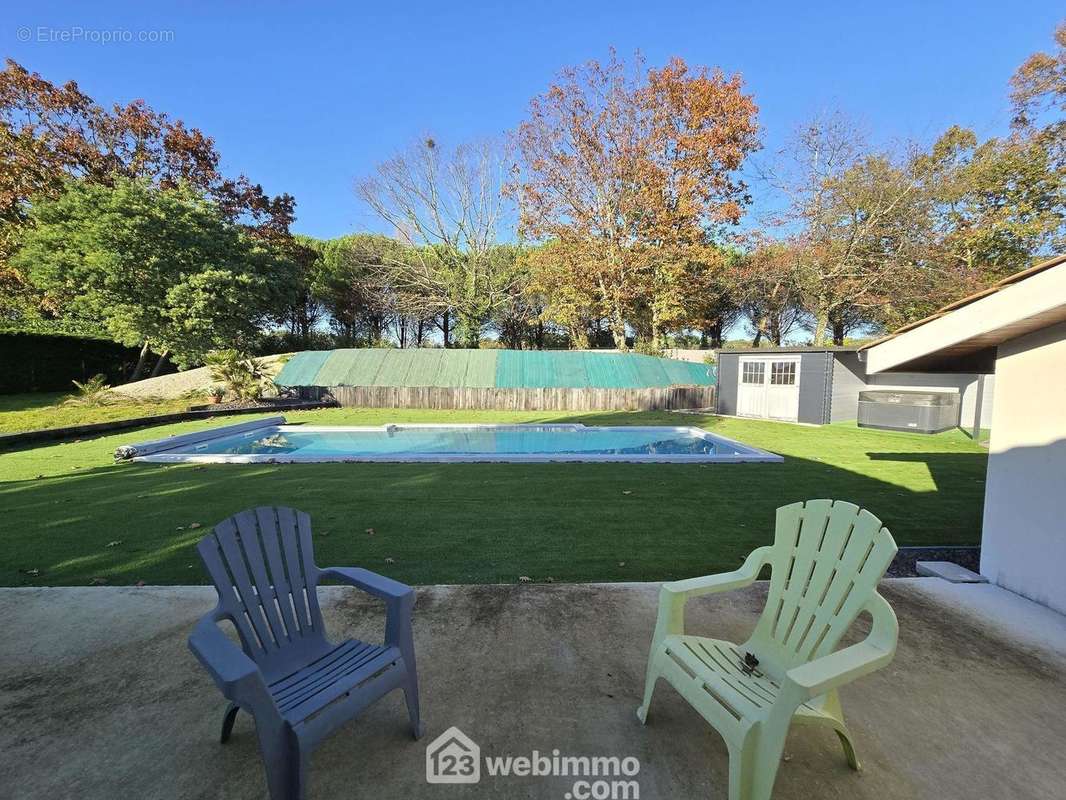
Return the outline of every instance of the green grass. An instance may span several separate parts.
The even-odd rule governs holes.
[[[693,424],[787,456],[783,464],[325,464],[193,465],[113,464],[111,455],[116,445],[233,422],[225,419],[154,427],[72,443],[52,444],[0,454],[0,585],[83,585],[101,577],[111,584],[197,584],[205,579],[193,546],[212,524],[241,509],[260,504],[289,504],[313,515],[318,563],[364,566],[414,584],[513,582],[526,575],[536,581],[632,581],[667,579],[735,568],[751,549],[770,540],[776,506],[817,496],[846,499],[869,508],[888,524],[901,545],[972,544],[979,542],[986,453],[958,431],[931,437],[833,426],[820,427],[663,413],[614,413],[576,415],[334,409],[286,414],[290,421],[323,424],[380,424],[390,421],[583,421],[589,424]]]
[[[186,410],[191,401],[187,399],[134,401],[126,399],[106,405],[88,407],[63,404],[69,393],[38,393],[30,394],[0,395],[0,434],[47,429],[118,420],[169,413]]]

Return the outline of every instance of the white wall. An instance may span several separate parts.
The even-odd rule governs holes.
[[[1066,614],[1066,323],[1061,323],[999,345],[996,367],[996,383],[983,525],[981,572],[996,583]]]

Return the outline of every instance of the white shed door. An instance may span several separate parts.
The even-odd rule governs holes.
[[[752,357],[740,359],[737,404],[737,415],[791,421],[798,421],[799,397],[799,358]]]

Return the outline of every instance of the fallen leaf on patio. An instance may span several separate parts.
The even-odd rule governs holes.
[[[532,578],[528,576],[519,576],[518,580],[520,581],[518,582],[532,582]]]
[[[122,540],[115,540],[107,543],[105,546],[109,548],[118,546],[122,544]]]
[[[189,530],[190,529],[196,529],[202,527],[200,522],[193,522],[188,525]]]
[[[90,579],[90,585],[104,585],[108,582],[106,578],[97,576]]]
[[[792,757],[791,754],[785,754],[783,757],[783,761],[787,762],[791,761]]]

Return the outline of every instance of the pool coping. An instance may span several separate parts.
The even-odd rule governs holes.
[[[393,423],[377,426],[355,426],[289,425],[282,416],[243,425],[225,426],[184,436],[125,446],[116,451],[116,457],[147,463],[245,464],[316,463],[668,463],[691,464],[732,463],[780,463],[785,459],[781,456],[694,426],[588,426],[578,423]],[[570,430],[591,429],[629,431],[664,431],[694,434],[704,439],[723,443],[742,451],[734,454],[707,455],[701,454],[602,454],[598,455],[570,454],[493,454],[489,453],[453,454],[414,453],[408,454],[305,456],[285,454],[194,454],[166,452],[186,444],[199,444],[214,439],[255,430],[261,427],[275,427],[304,432],[386,432],[395,428],[452,429],[505,429],[550,428]]]

